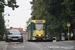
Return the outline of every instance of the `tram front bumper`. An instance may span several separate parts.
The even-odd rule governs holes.
[[[44,40],[42,39],[46,37],[42,36],[43,37],[40,36],[38,37],[34,37],[38,40]]]
[[[37,36],[34,38],[44,38],[44,36]]]

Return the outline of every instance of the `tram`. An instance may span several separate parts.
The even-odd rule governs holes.
[[[41,40],[41,41],[46,39],[46,21],[44,20],[31,20],[28,26],[27,27],[27,33],[28,31],[27,36],[27,40],[30,41],[37,41]]]

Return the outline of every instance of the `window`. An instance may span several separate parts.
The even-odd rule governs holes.
[[[20,35],[20,31],[18,30],[11,30],[7,33],[10,35]]]
[[[34,27],[35,30],[44,30],[45,28],[45,24],[35,24]]]

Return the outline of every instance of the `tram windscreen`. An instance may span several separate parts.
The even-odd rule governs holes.
[[[35,30],[44,30],[45,28],[45,24],[35,24],[34,28],[35,26]]]

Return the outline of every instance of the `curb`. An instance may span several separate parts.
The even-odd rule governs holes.
[[[7,43],[4,41],[0,41],[0,44],[1,50],[7,50],[8,43]]]
[[[5,44],[2,49],[3,50],[7,50],[7,46],[9,46]]]
[[[68,42],[75,43],[75,41],[58,41],[61,42]]]

